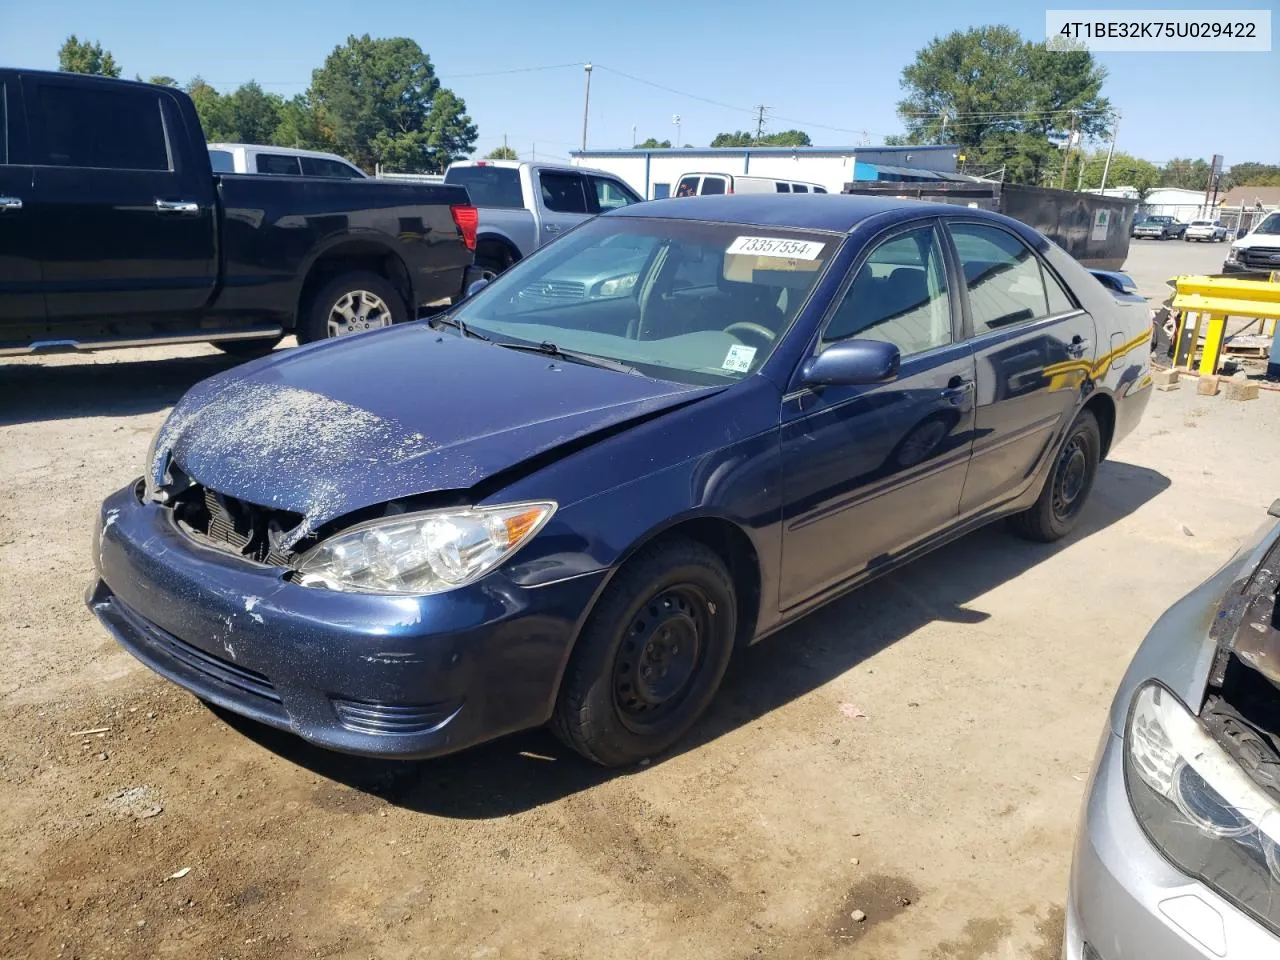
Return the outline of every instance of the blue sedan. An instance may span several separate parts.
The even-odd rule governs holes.
[[[430,757],[543,723],[593,762],[627,765],[670,747],[709,706],[733,652],[933,547],[1002,517],[1021,535],[1046,542],[1066,535],[1079,520],[1101,458],[1138,422],[1150,395],[1148,311],[1120,301],[1069,256],[1024,224],[979,210],[870,197],[713,196],[633,205],[584,223],[433,319],[275,354],[198,383],[179,403],[155,438],[141,478],[104,502],[94,547],[98,576],[87,601],[115,638],[147,665],[208,701],[333,749],[375,756]]]

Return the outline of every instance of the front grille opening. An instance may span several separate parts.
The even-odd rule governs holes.
[[[220,493],[193,481],[168,503],[180,528],[194,539],[261,564],[273,566],[289,566],[293,552],[275,547],[282,535],[305,521],[303,515],[294,512],[264,507]]]

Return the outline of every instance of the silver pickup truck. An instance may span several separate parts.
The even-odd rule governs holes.
[[[480,160],[453,163],[445,173],[445,183],[466,186],[473,204],[480,209],[475,266],[498,273],[566,230],[609,209],[640,202],[641,198],[617,176],[589,168],[515,161]]]

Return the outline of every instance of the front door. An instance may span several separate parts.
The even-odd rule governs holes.
[[[782,416],[782,452],[784,471],[784,523],[782,608],[793,606],[886,560],[891,555],[956,522],[972,442],[974,361],[968,344],[956,336],[957,297],[949,288],[939,226],[929,222],[901,229],[882,240],[856,270],[825,325],[817,350],[845,339],[878,339],[896,344],[902,353],[901,373],[891,382],[872,386],[803,388],[786,395]]]
[[[51,328],[77,320],[101,322],[146,320],[198,311],[210,298],[216,279],[213,189],[207,165],[195,162],[176,101],[160,90],[110,82],[67,81],[56,76],[23,76],[32,155],[36,163],[31,209],[38,223],[46,307]]]
[[[44,298],[40,286],[40,264],[33,240],[37,233],[32,204],[33,167],[27,161],[21,98],[16,75],[0,74],[0,343],[17,338],[17,327],[22,326],[23,337],[45,320]]]
[[[1023,494],[1079,407],[1085,386],[1090,380],[1098,348],[1093,318],[1074,303],[1062,283],[1029,247],[1012,232],[991,223],[953,222],[948,227],[966,282],[968,321],[977,368],[976,418],[973,457],[964,489],[960,512],[968,514]]]
[[[540,244],[552,240],[591,216],[591,205],[588,201],[586,180],[581,174],[543,170],[538,172],[539,187],[541,196],[541,231]]]

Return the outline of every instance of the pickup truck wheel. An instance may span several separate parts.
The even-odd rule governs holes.
[[[387,279],[370,272],[360,271],[342,274],[327,282],[314,293],[304,309],[297,331],[299,341],[304,343],[376,329],[409,320],[408,310],[399,293]]]
[[[215,341],[211,344],[221,351],[231,356],[239,358],[250,358],[264,355],[272,351],[283,339],[283,335],[258,339],[222,341]]]
[[[718,554],[698,542],[680,539],[658,544],[633,557],[617,574],[601,596],[583,628],[564,674],[553,717],[553,730],[561,740],[588,759],[605,766],[629,765],[662,751],[679,739],[706,709],[720,685],[734,646],[737,606],[732,578]]]
[[[1014,532],[1025,539],[1041,542],[1052,542],[1065,536],[1075,525],[1092,488],[1101,456],[1101,432],[1096,418],[1092,412],[1086,410],[1081,412],[1071,427],[1058,453],[1036,503],[1028,509],[1011,517],[1010,524]]]

